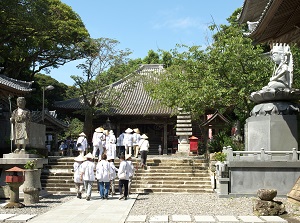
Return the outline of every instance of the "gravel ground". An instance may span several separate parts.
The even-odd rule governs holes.
[[[220,198],[215,194],[147,194],[143,195],[140,195],[131,210],[130,215],[147,215],[148,217],[158,215],[174,215],[174,214],[195,216],[196,215],[232,215],[236,216],[253,215],[253,204],[257,198],[253,197],[247,198],[248,197],[232,198]],[[300,206],[294,204],[290,202],[288,202],[286,198],[276,198],[273,200],[282,201],[286,208],[287,214],[280,216],[292,223],[300,223]]]
[[[252,197],[248,198],[247,197],[233,198],[220,198],[215,194],[140,194],[130,212],[130,215],[147,215],[148,217],[158,215],[174,215],[174,214],[195,216],[196,215],[232,215],[236,216],[243,215],[253,215],[253,203],[257,198]],[[74,195],[63,195],[52,195],[42,198],[39,203],[28,205],[24,208],[6,209],[1,206],[1,214],[37,214],[39,215],[74,198]],[[280,217],[287,219],[289,223],[300,223],[300,206],[290,202],[285,198],[275,198],[275,200],[282,201],[286,208],[287,214]],[[6,202],[2,199],[2,203]]]
[[[44,213],[55,207],[60,205],[76,197],[73,195],[64,195],[58,194],[60,195],[50,195],[46,197],[41,198],[39,203],[27,205],[23,208],[3,208],[2,205],[4,205],[7,200],[1,200],[1,209],[0,213],[3,214],[37,214],[39,215]],[[20,198],[20,202],[22,203],[22,201]]]

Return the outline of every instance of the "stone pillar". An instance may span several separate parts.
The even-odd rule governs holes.
[[[38,203],[39,201],[39,195],[41,188],[40,176],[41,174],[41,169],[34,169],[30,170],[26,170],[25,173],[25,181],[23,185],[24,198],[24,202],[25,204],[29,204]]]
[[[189,137],[190,136],[192,135],[192,128],[191,117],[190,113],[182,112],[182,108],[178,108],[179,112],[179,114],[177,117],[176,134],[179,138],[178,141],[178,152],[181,153],[185,153],[188,155],[190,150]]]
[[[8,183],[10,188],[10,199],[9,203],[8,203],[3,207],[6,208],[23,208],[24,206],[24,204],[20,203],[19,200],[19,189],[20,185],[24,182],[15,182],[11,183]]]

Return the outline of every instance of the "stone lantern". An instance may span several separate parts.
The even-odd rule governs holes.
[[[10,189],[10,201],[3,207],[6,208],[23,208],[25,205],[19,202],[19,188],[24,182],[24,170],[18,167],[13,167],[13,168],[6,170],[6,183],[9,185]]]

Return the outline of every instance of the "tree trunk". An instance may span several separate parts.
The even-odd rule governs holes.
[[[93,128],[93,112],[90,110],[86,110],[85,113],[85,120],[83,129],[85,134],[87,135],[88,142],[90,142],[92,138]]]

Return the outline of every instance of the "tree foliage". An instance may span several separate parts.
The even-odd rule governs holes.
[[[75,85],[78,89],[81,97],[84,103],[84,109],[83,111],[85,115],[84,130],[87,135],[91,135],[92,131],[92,122],[95,114],[97,110],[101,109],[102,112],[108,111],[111,105],[115,98],[121,95],[120,92],[114,91],[114,89],[110,88],[103,90],[104,87],[111,83],[111,81],[107,74],[110,68],[118,69],[122,70],[123,65],[129,61],[128,56],[132,53],[127,49],[123,50],[119,50],[117,47],[119,43],[117,40],[106,38],[92,39],[92,43],[98,51],[92,54],[86,58],[85,62],[77,66],[78,68],[83,70],[83,76],[71,76],[74,81],[75,81]]]
[[[52,108],[52,106],[55,101],[60,101],[68,99],[67,94],[69,87],[63,83],[57,81],[50,76],[42,74],[36,74],[34,77],[34,82],[32,86],[34,90],[31,95],[27,100],[27,108],[31,110],[42,110],[43,91],[43,87],[45,87],[51,85],[54,87],[54,90],[49,91],[45,91],[45,108],[53,109]],[[73,95],[74,97],[74,92]]]
[[[172,65],[166,69],[166,72],[160,75],[156,75],[150,80],[148,80],[147,89],[153,97],[159,99],[168,106],[175,107],[181,107],[193,113],[195,119],[209,111],[218,109],[222,111],[231,110],[243,121],[248,115],[254,104],[248,99],[251,92],[259,90],[267,84],[272,71],[272,62],[262,56],[266,48],[259,45],[254,46],[251,40],[243,35],[242,27],[237,24],[230,18],[231,24],[218,26],[214,25],[210,26],[211,31],[216,31],[213,37],[213,43],[203,51],[202,46],[195,46],[177,45],[176,48],[170,51],[172,55]],[[232,15],[237,15],[237,11]]]
[[[68,6],[58,0],[2,0],[0,6],[0,24],[2,28],[0,31],[0,66],[4,66],[4,72],[7,76],[24,80],[33,80],[33,75],[43,70],[47,72],[49,68],[55,68],[70,61],[82,58],[88,53],[94,51],[90,47],[89,34],[79,16]]]

